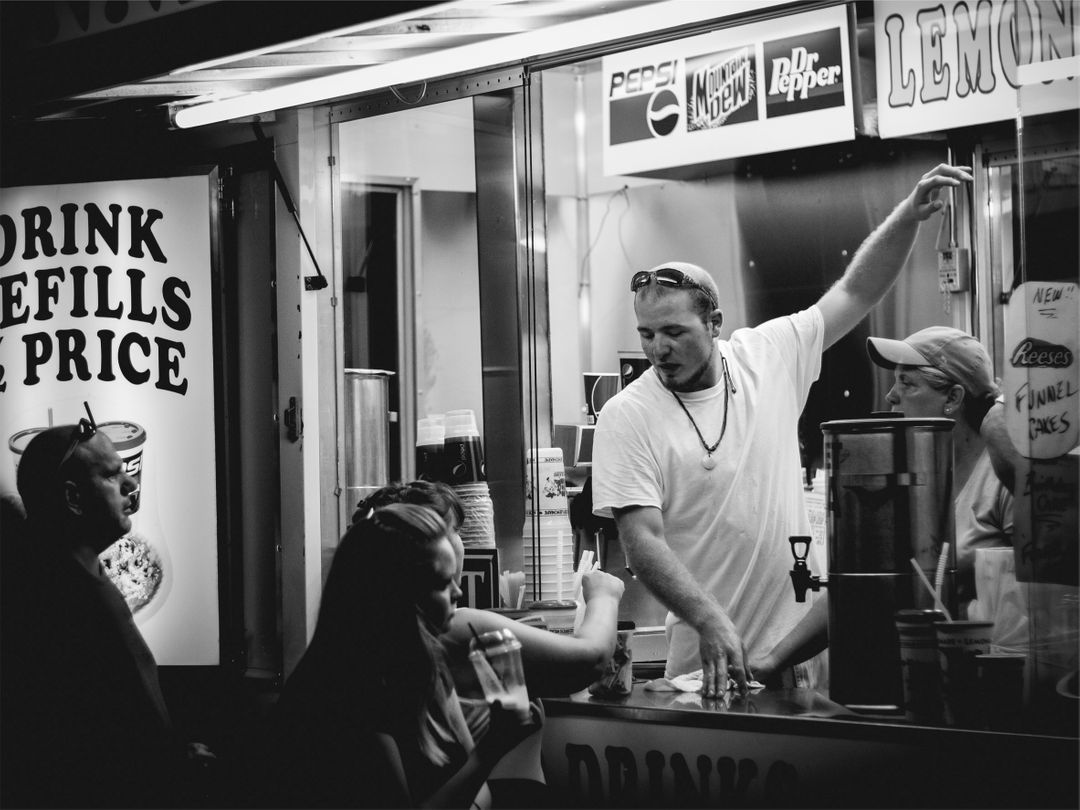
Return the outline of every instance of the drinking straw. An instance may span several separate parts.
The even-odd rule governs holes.
[[[939,593],[934,588],[927,578],[925,574],[916,562],[915,558],[911,558],[910,562],[921,580],[932,596],[934,601],[935,607],[943,612],[947,621],[951,623],[953,620],[950,614],[941,601]]]
[[[516,606],[518,610],[522,608],[525,595],[525,591],[524,572],[516,572],[519,574],[515,578],[515,587],[517,587],[517,593]]]
[[[942,589],[945,570],[950,544],[947,542],[943,543],[937,566],[934,585],[936,592],[941,593]]]
[[[593,569],[594,552],[590,550],[583,550],[580,557],[578,567],[574,577],[573,599],[577,601],[580,595],[581,589],[581,580],[584,573]]]

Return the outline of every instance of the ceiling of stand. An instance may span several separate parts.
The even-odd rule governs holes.
[[[331,1],[277,2],[218,0],[120,2],[20,2],[2,1],[2,69],[3,115],[10,120],[35,121],[135,116],[167,118],[169,105],[199,104],[308,79],[376,65],[654,3],[657,0],[471,0],[449,3]]]

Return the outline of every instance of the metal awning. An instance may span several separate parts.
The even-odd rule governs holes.
[[[446,3],[390,2],[239,2],[235,0],[201,0],[115,3],[5,2],[0,4],[3,21],[3,104],[5,118],[37,121],[136,116],[169,118],[178,112],[238,98],[281,98],[280,89],[311,81],[322,90],[319,100],[390,88],[402,75],[405,81],[427,80],[460,72],[490,54],[486,66],[519,63],[543,46],[554,52],[574,44],[571,37],[556,36],[540,45],[539,32],[573,32],[575,23],[592,25],[589,36],[617,40],[621,31],[607,29],[606,22],[634,15],[635,23],[625,41],[631,44],[652,31],[677,29],[691,19],[718,18],[779,6],[816,5],[762,0],[461,0]],[[312,101],[274,103],[278,109]]]

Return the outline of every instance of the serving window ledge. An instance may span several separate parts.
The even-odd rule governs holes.
[[[706,699],[695,693],[647,691],[636,682],[630,695],[620,698],[599,698],[584,691],[565,698],[544,698],[543,766],[554,797],[566,807],[985,807],[1078,807],[1078,742],[1076,738],[916,726],[897,719],[857,714],[809,689],[765,690],[744,698]]]

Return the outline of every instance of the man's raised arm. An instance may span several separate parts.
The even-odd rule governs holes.
[[[828,348],[854,327],[884,295],[893,284],[911,249],[920,224],[945,205],[938,197],[942,188],[961,186],[964,181],[971,182],[970,167],[957,167],[940,164],[922,176],[912,191],[862,243],[844,274],[817,302],[825,323],[823,348]]]

